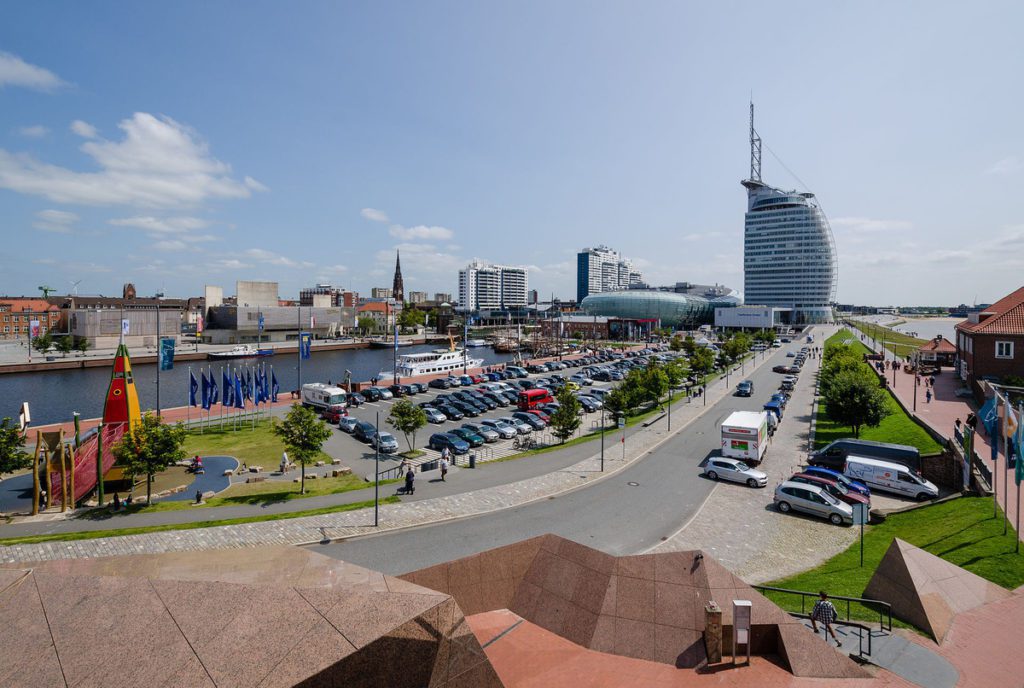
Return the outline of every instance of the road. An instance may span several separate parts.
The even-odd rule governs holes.
[[[785,361],[785,351],[800,348],[799,342],[778,349],[760,369],[749,377],[756,387],[752,398],[725,397],[646,457],[612,477],[558,497],[509,510],[404,531],[314,546],[317,552],[391,574],[399,574],[550,532],[617,555],[639,552],[672,535],[694,515],[715,484],[700,476],[698,466],[720,446],[718,424],[734,410],[758,410],[776,388],[781,376],[771,371],[771,367]],[[733,385],[741,379],[734,376]]]

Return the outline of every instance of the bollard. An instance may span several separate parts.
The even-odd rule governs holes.
[[[474,469],[475,469],[476,465],[476,454],[474,453],[470,453],[469,456],[469,468]]]
[[[709,664],[714,664],[722,662],[722,612],[717,603],[712,600],[705,607],[705,625],[704,640],[707,660]]]

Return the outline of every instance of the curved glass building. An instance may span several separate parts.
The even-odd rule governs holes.
[[[683,327],[690,328],[713,322],[715,307],[735,307],[743,301],[733,289],[710,288],[704,295],[667,291],[639,289],[593,294],[583,299],[580,308],[588,314],[631,320],[659,320],[664,327]]]

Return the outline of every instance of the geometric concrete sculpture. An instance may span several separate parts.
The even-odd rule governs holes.
[[[928,632],[937,643],[942,643],[956,614],[1008,597],[1011,593],[1003,588],[900,539],[895,537],[863,593],[866,598],[882,600],[890,603],[894,615]]]
[[[0,666],[0,685],[35,687],[94,685],[111,686],[418,686],[462,688],[498,688],[502,685],[452,597],[292,546],[69,560],[0,569],[0,642],[5,660]]]
[[[724,652],[731,653],[732,600],[743,599],[752,601],[751,653],[778,655],[796,677],[863,678],[869,676],[861,667],[814,635],[799,622],[701,551],[691,551],[616,557],[557,536],[548,534],[399,576],[403,580],[450,595],[468,616],[504,608],[540,627],[591,650],[684,667],[705,666],[705,606],[713,599],[723,611],[722,626]]]

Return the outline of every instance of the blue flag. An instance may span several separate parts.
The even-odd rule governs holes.
[[[265,367],[262,371],[261,379],[262,387],[262,395],[265,402],[269,400],[270,398],[269,381],[267,375]]]
[[[174,338],[161,338],[159,342],[159,367],[161,371],[165,371],[172,370],[175,350],[175,342]]]
[[[243,384],[242,382],[243,398],[246,400],[252,400],[251,377],[251,372],[247,367],[243,372]]]
[[[277,400],[279,389],[279,384],[273,371],[271,368],[271,402],[277,402]]]
[[[257,405],[262,402],[262,387],[260,379],[260,372],[257,368],[254,373],[253,386],[253,395],[254,401]]]
[[[189,374],[190,378],[189,389],[189,405],[193,407],[197,406],[197,397],[196,397],[199,387],[198,381],[190,369]]]
[[[311,334],[307,332],[301,332],[300,335],[299,349],[300,347],[300,358],[303,360],[308,360],[311,356]]]
[[[219,399],[219,390],[215,375],[211,370],[209,379],[210,385],[210,406],[217,404]]]
[[[210,407],[210,384],[205,372],[201,372],[201,394],[202,408],[207,411]]]
[[[998,455],[998,434],[997,436],[999,418],[998,417],[998,404],[995,395],[988,399],[979,411],[978,416],[982,423],[988,435],[991,453],[991,459],[994,465],[997,463]]]
[[[267,386],[267,382],[265,370],[259,369],[257,374],[258,376],[258,385],[260,400],[264,403],[268,401],[269,397]]]
[[[227,372],[222,369],[221,386],[224,390],[222,400],[222,406],[231,406],[231,382]]]
[[[234,373],[233,397],[234,407],[240,409],[244,408],[244,399],[241,379],[237,371]]]

